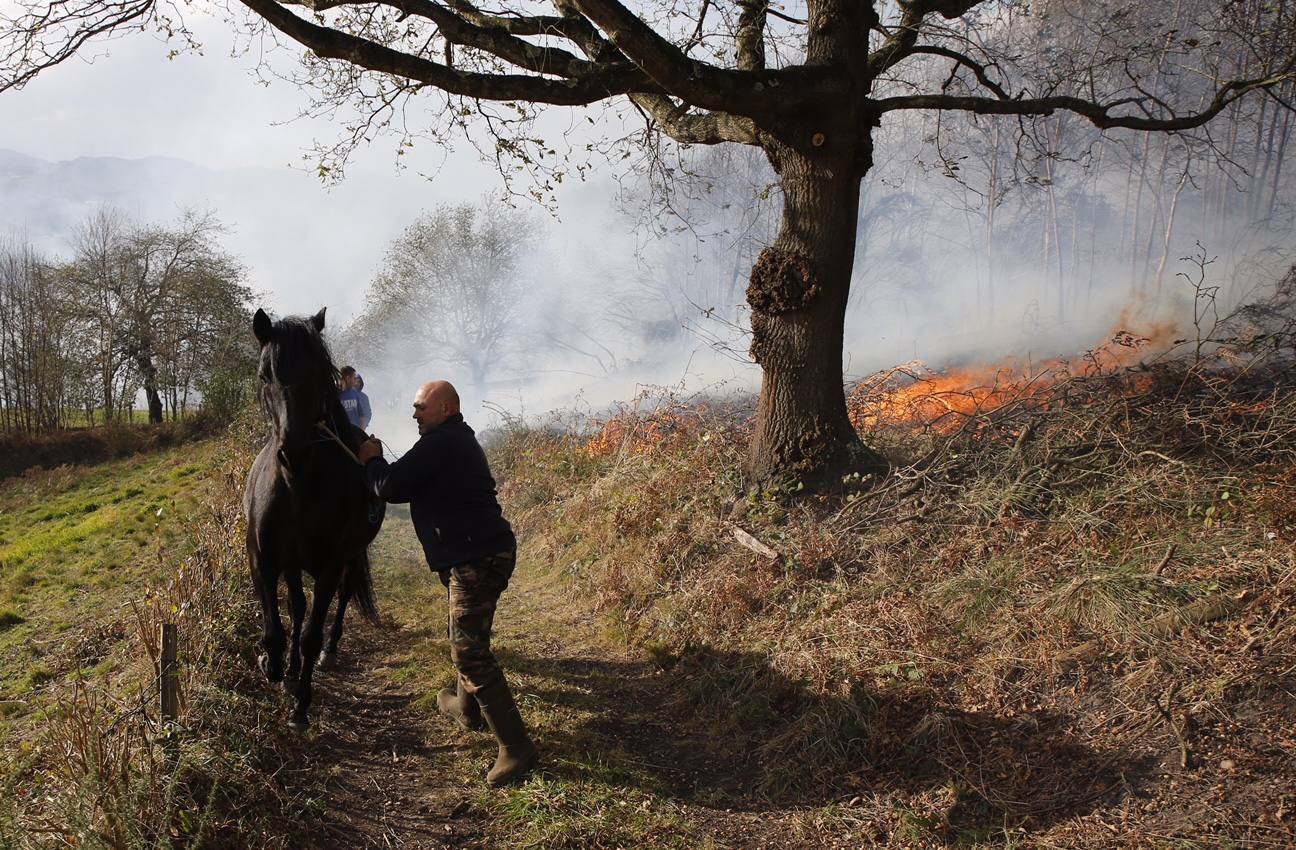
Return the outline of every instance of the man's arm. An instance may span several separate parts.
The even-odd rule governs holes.
[[[436,470],[435,448],[432,441],[421,439],[398,460],[390,464],[381,457],[381,447],[375,451],[366,447],[377,446],[377,441],[368,441],[361,448],[360,457],[365,460],[364,471],[369,488],[372,493],[390,503],[405,503],[410,501],[418,492],[423,481]]]

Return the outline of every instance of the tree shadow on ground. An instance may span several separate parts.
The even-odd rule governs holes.
[[[505,649],[499,653],[505,668],[528,676],[525,700],[573,719],[545,732],[542,742],[553,772],[587,780],[596,768],[609,781],[690,803],[747,811],[779,806],[815,806],[871,794],[922,793],[944,788],[949,809],[922,826],[933,838],[953,841],[1004,833],[1005,827],[1039,829],[1086,813],[1127,791],[1150,767],[1146,759],[1079,738],[1071,717],[1040,711],[1004,715],[953,709],[937,686],[905,681],[893,689],[872,692],[856,684],[845,697],[825,698],[770,667],[763,655],[693,648],[667,670],[645,662],[575,656],[539,657]]]

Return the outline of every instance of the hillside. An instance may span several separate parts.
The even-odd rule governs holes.
[[[884,374],[856,389],[857,419],[874,445],[884,445],[896,468],[883,482],[845,476],[838,485],[807,497],[794,479],[779,488],[748,491],[738,475],[746,425],[722,406],[662,403],[653,414],[612,420],[594,440],[521,432],[496,453],[530,565],[550,569],[660,668],[663,701],[654,705],[659,753],[681,738],[701,749],[665,760],[662,775],[699,767],[705,783],[684,797],[778,820],[779,846],[1284,847],[1296,840],[1295,679],[1296,505],[1296,411],[1290,367],[1170,359],[1119,369],[1103,368],[1101,353],[1065,371],[1016,376],[1003,368],[993,388]]]
[[[546,757],[543,770],[519,788],[490,792],[481,781],[493,747],[436,716],[435,690],[450,681],[442,590],[423,564],[405,512],[394,508],[373,552],[382,625],[350,624],[340,668],[321,678],[314,726],[304,737],[286,731],[287,700],[254,673],[255,614],[238,539],[237,495],[258,427],[248,422],[187,460],[214,488],[206,509],[186,514],[191,553],[145,601],[139,623],[177,617],[188,656],[183,717],[171,728],[129,710],[150,675],[145,641],[126,641],[119,675],[76,689],[70,665],[25,686],[41,700],[45,728],[12,722],[7,733],[26,741],[6,769],[17,803],[0,815],[0,837],[31,847],[52,829],[77,846],[292,847],[860,847],[1284,848],[1296,840],[1296,633],[1295,388],[1286,336],[1259,357],[1222,347],[1212,358],[1140,358],[1116,367],[1101,354],[1026,374],[997,369],[994,387],[960,385],[915,371],[874,376],[851,399],[859,428],[894,464],[881,481],[851,475],[818,490],[794,479],[753,491],[740,473],[748,424],[742,403],[663,398],[608,421],[596,434],[514,424],[491,449],[506,509],[523,541],[518,571],[498,613],[496,648]],[[26,478],[2,486],[6,516],[27,517],[39,503],[66,507],[67,522],[104,481],[140,476],[169,488],[187,466],[150,468],[138,461],[33,487]],[[97,624],[79,615],[71,634],[92,634]],[[51,594],[74,576],[50,577]]]

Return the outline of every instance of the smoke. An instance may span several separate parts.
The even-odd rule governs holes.
[[[1282,219],[1249,216],[1245,187],[1209,180],[1209,163],[1196,164],[1202,179],[1148,187],[1143,208],[1129,200],[1129,161],[1051,162],[1051,179],[1041,182],[1019,161],[1015,179],[992,190],[971,165],[956,174],[929,165],[909,134],[884,137],[861,197],[856,264],[846,326],[843,369],[848,381],[911,359],[937,369],[1014,358],[1027,361],[1079,356],[1123,330],[1148,339],[1148,354],[1179,336],[1193,337],[1194,307],[1226,311],[1280,273],[1291,258],[1282,245]],[[537,246],[525,259],[521,316],[478,393],[434,349],[417,339],[386,340],[415,368],[366,358],[364,343],[348,339],[343,348],[364,375],[375,409],[374,428],[397,453],[417,439],[408,408],[415,390],[425,380],[445,377],[458,385],[469,422],[482,431],[518,418],[537,420],[563,413],[596,419],[654,386],[681,394],[756,390],[761,372],[747,357],[749,315],[743,298],[752,261],[775,235],[779,214],[776,180],[757,150],[723,147],[703,151],[690,159],[690,177],[666,187],[635,176],[618,186],[601,179],[558,194],[561,218],[540,219]]]

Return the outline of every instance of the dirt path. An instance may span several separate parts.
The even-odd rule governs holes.
[[[495,647],[544,756],[543,769],[519,788],[492,792],[482,780],[494,751],[490,736],[465,733],[435,714],[435,690],[452,680],[442,628],[445,608],[441,588],[418,559],[407,524],[397,521],[384,530],[378,580],[384,627],[357,622],[349,626],[339,667],[318,678],[315,727],[302,742],[299,763],[281,777],[288,789],[314,798],[308,809],[316,814],[296,846],[366,848],[629,847],[820,847],[822,842],[796,840],[783,826],[790,813],[764,808],[751,792],[752,766],[744,753],[729,753],[701,732],[684,735],[689,705],[670,677],[606,639],[590,612],[561,584],[522,564],[499,609]]]
[[[425,714],[414,706],[422,692],[409,684],[398,682],[384,659],[411,639],[406,631],[382,632],[367,624],[354,626],[347,636],[347,652],[336,668],[317,678],[317,721],[301,751],[300,778],[285,776],[287,786],[310,781],[307,773],[326,776],[319,815],[301,838],[301,847],[400,848],[431,850],[479,845],[482,823],[472,805],[470,789],[445,780],[440,769],[444,760],[466,749],[456,742],[438,742]]]

